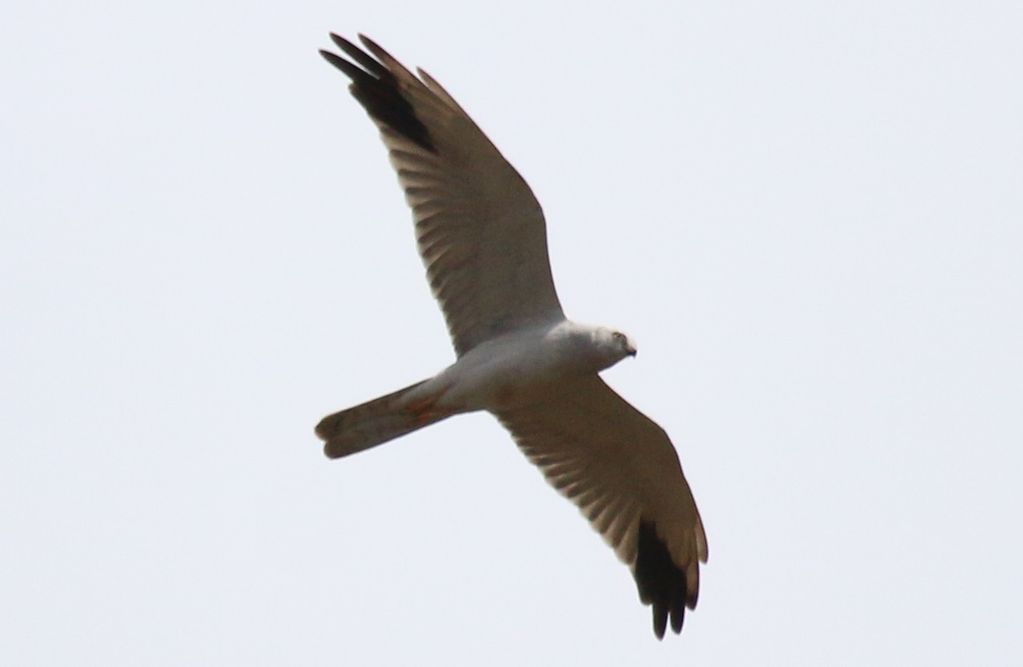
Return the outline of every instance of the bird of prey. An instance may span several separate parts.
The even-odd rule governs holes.
[[[701,520],[674,447],[663,429],[615,393],[598,373],[637,351],[632,339],[617,330],[567,320],[552,282],[543,212],[528,185],[447,91],[423,69],[413,74],[373,41],[360,34],[363,48],[333,33],[330,37],[346,58],[322,49],[320,55],[350,78],[349,90],[377,125],[413,214],[417,242],[432,290],[443,311],[458,359],[434,377],[324,418],[315,429],[329,458],[339,458],[370,448],[457,414],[485,410],[496,416],[523,451],[556,489],[573,502],[634,574],[641,602],[652,606],[654,633],[662,639],[669,619],[674,632],[680,633],[686,608],[696,608],[699,585],[699,563],[707,560],[707,541]]]

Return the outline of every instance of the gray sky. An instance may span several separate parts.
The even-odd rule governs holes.
[[[805,665],[1004,664],[1023,660],[1019,520],[1023,433],[1023,85],[1023,10],[1017,2],[703,2],[567,3],[345,3],[76,3],[61,1],[5,6],[0,24],[0,304],[0,628],[0,663],[14,665],[244,665],[573,664]],[[330,31],[368,33],[409,65],[422,65],[447,86],[529,181],[546,210],[555,280],[571,317],[622,327],[639,341],[640,355],[604,374],[608,381],[672,434],[703,515],[711,546],[699,603],[682,636],[656,642],[628,571],[486,414],[459,417],[351,459],[327,462],[311,429],[322,415],[423,378],[450,363],[453,353],[415,252],[410,217],[373,126],[318,54]]]

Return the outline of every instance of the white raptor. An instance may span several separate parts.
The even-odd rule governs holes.
[[[430,379],[324,418],[315,429],[329,458],[338,458],[373,447],[456,414],[484,410],[494,414],[551,484],[574,503],[633,572],[642,602],[653,606],[654,632],[662,639],[669,619],[676,634],[682,629],[685,608],[695,608],[699,586],[699,563],[707,561],[707,542],[701,519],[672,443],[660,427],[616,394],[597,374],[637,351],[627,335],[609,328],[576,323],[566,319],[555,290],[550,269],[543,213],[530,188],[452,97],[424,70],[414,75],[374,42],[360,35],[365,50],[332,33],[332,40],[350,61],[326,50],[319,53],[351,79],[350,90],[378,127],[414,216],[417,241],[434,295],[442,306],[458,361]]]

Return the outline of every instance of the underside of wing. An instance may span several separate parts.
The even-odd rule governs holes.
[[[417,77],[367,37],[359,36],[366,50],[332,33],[332,40],[347,58],[322,50],[323,57],[351,78],[350,91],[377,124],[414,216],[419,251],[425,263],[431,287],[443,310],[456,351],[460,356],[480,343],[508,331],[557,320],[564,316],[551,277],[543,212],[527,184],[448,93],[422,69]]]
[[[550,484],[573,502],[633,572],[642,602],[653,607],[654,632],[663,638],[669,617],[673,631],[681,632],[686,607],[695,609],[699,588],[699,563],[707,560],[707,542],[700,517],[674,448],[664,430],[617,395],[597,375],[562,384],[530,406],[497,414],[528,458],[540,468]]]

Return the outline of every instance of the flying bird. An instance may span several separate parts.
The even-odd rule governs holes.
[[[360,34],[363,48],[333,33],[330,38],[347,58],[322,49],[320,55],[350,78],[349,90],[376,124],[413,214],[417,242],[433,293],[442,308],[458,359],[434,377],[326,417],[315,428],[329,458],[339,458],[371,448],[457,414],[485,410],[496,416],[523,451],[558,491],[572,501],[633,573],[642,603],[652,605],[654,633],[662,639],[669,620],[674,633],[681,632],[685,610],[697,606],[700,562],[707,562],[707,542],[702,522],[673,445],[664,430],[614,392],[598,374],[637,351],[633,339],[613,328],[578,323],[566,318],[554,286],[549,262],[544,215],[529,186],[449,93],[423,69],[413,74],[373,41]]]

